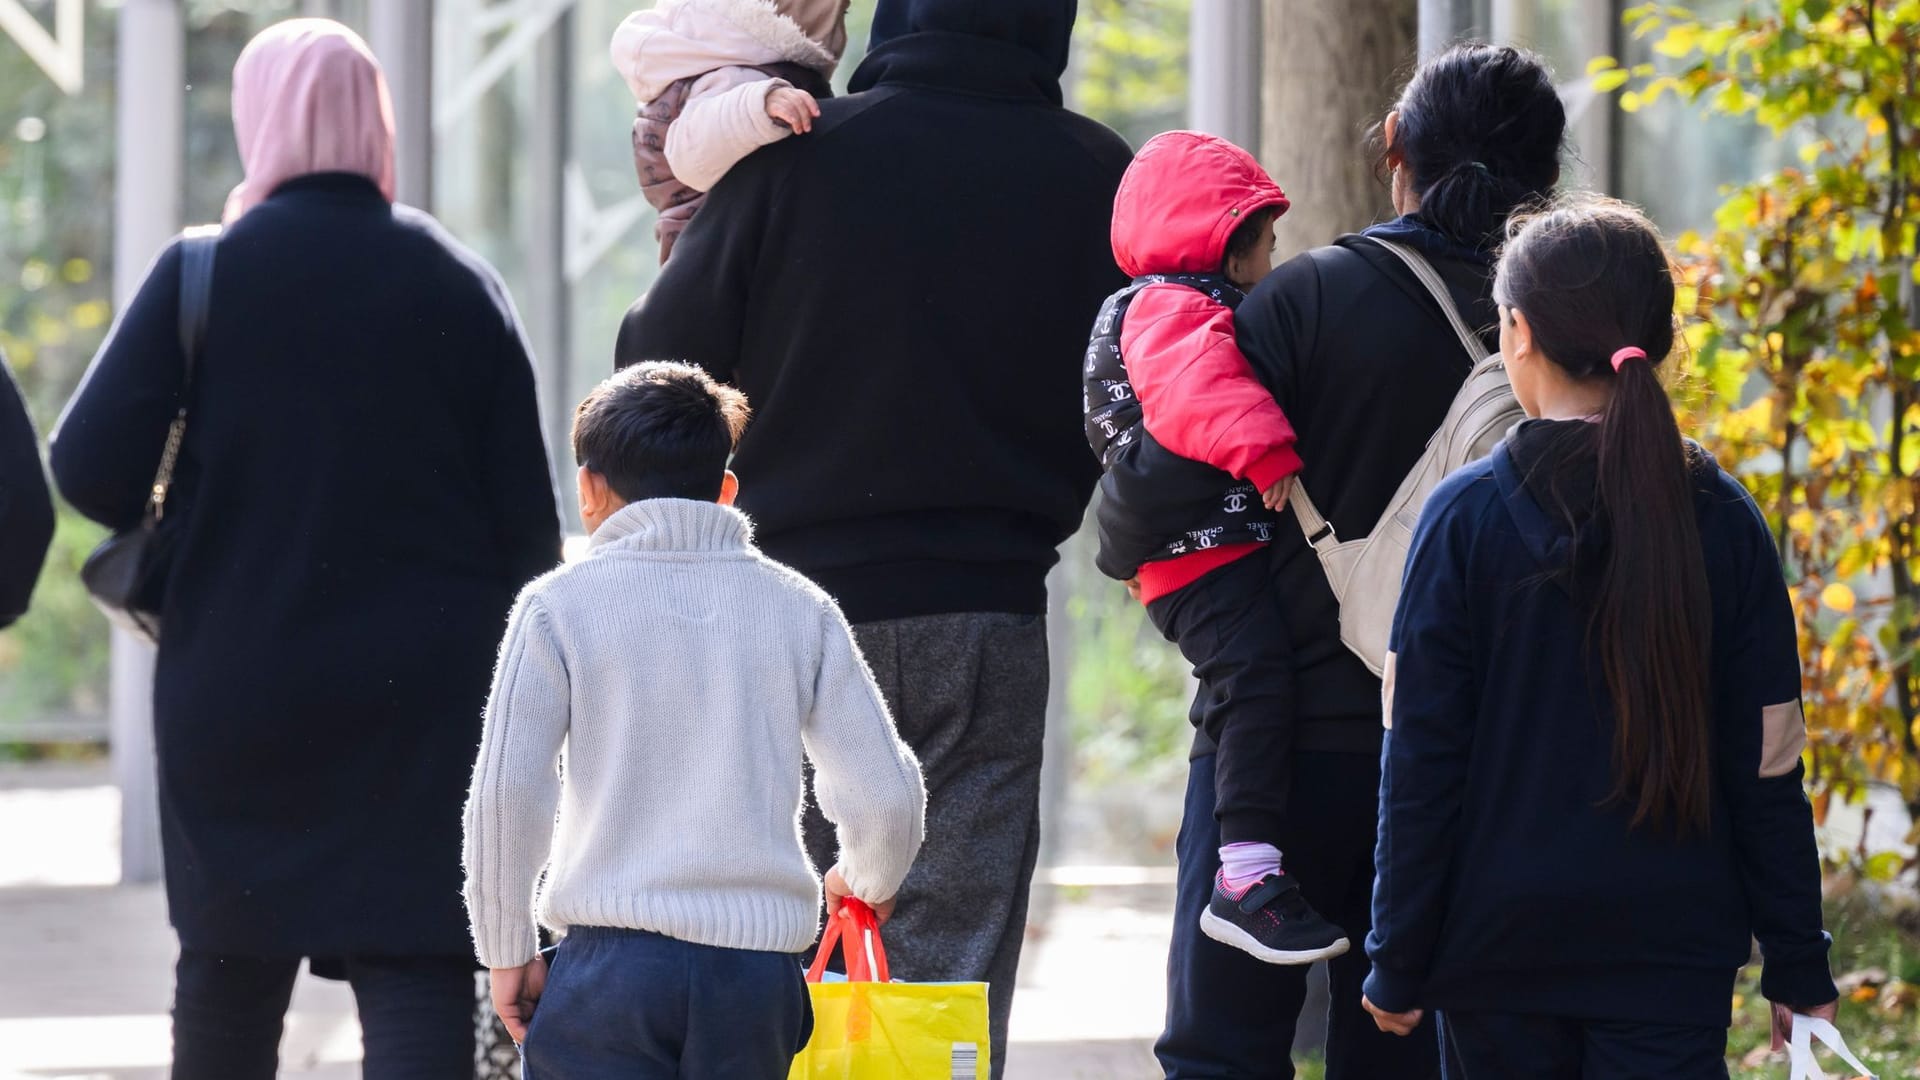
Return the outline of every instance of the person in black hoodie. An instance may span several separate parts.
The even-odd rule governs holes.
[[[1367,535],[1440,423],[1470,364],[1440,308],[1396,256],[1365,239],[1349,237],[1284,262],[1235,310],[1238,341],[1250,363],[1295,425],[1306,487],[1342,537]],[[1419,249],[1446,282],[1456,305],[1493,352],[1492,253],[1510,210],[1553,189],[1566,119],[1550,75],[1536,58],[1510,48],[1463,45],[1429,60],[1415,74],[1382,127],[1397,218],[1366,232]],[[1299,834],[1285,856],[1309,904],[1360,940],[1369,927],[1382,724],[1379,680],[1340,640],[1338,606],[1317,557],[1293,521],[1283,520],[1269,552],[1273,579],[1287,629],[1285,687],[1273,699],[1291,707],[1296,746],[1286,814]],[[1179,889],[1169,968],[1169,1024],[1156,1049],[1168,1078],[1290,1077],[1289,1054],[1307,988],[1304,970],[1259,964],[1192,931],[1219,865],[1213,745],[1203,737],[1195,743],[1179,850]],[[1327,1028],[1327,1080],[1418,1080],[1438,1073],[1435,1039],[1400,1040],[1381,1034],[1359,1004],[1368,959],[1356,948],[1327,965],[1332,995]]]
[[[1766,521],[1744,488],[1680,433],[1656,369],[1675,347],[1674,277],[1657,230],[1634,208],[1587,196],[1532,217],[1516,230],[1500,261],[1501,346],[1517,397],[1530,418],[1487,459],[1464,468],[1433,491],[1416,530],[1392,639],[1386,692],[1392,724],[1385,747],[1368,1005],[1384,1030],[1409,1030],[1423,1009],[1439,1009],[1448,1077],[1619,1080],[1642,1077],[1722,1078],[1734,980],[1757,936],[1765,959],[1761,990],[1774,1003],[1832,1019],[1837,993],[1828,968],[1812,813],[1805,795],[1797,624]]]
[[[0,352],[0,629],[8,626],[25,614],[54,531],[54,510],[40,458],[37,437],[24,400],[4,357]]]
[[[994,1075],[999,1075],[1038,839],[1038,788],[1047,688],[1045,577],[1060,543],[1078,528],[1099,470],[1081,438],[1079,368],[1087,333],[1105,296],[1126,283],[1112,261],[1108,232],[1113,198],[1131,151],[1113,131],[1063,108],[1061,84],[1075,12],[1074,0],[879,0],[869,54],[851,78],[852,95],[823,102],[811,134],[758,150],[727,172],[679,242],[657,283],[625,319],[616,360],[686,359],[746,391],[757,407],[733,464],[764,552],[817,580],[842,606],[929,781],[928,844],[904,886],[888,936],[899,943],[895,974],[911,981],[984,979],[991,983]],[[832,865],[831,831],[811,808],[806,831],[819,867]]]

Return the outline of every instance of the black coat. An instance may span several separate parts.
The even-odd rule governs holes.
[[[187,515],[168,589],[154,695],[160,803],[170,915],[186,948],[255,955],[458,954],[470,950],[461,896],[461,816],[496,649],[516,590],[559,560],[560,532],[527,351],[512,305],[493,271],[418,211],[390,206],[365,179],[324,173],[289,182],[227,230],[218,243],[210,319],[169,512]],[[114,529],[136,523],[179,395],[183,361],[175,333],[180,259],[177,243],[159,257],[96,359],[53,437],[52,467],[61,491],[84,514]]]
[[[1304,466],[1300,477],[1318,507],[1345,539],[1368,534],[1437,428],[1472,365],[1441,310],[1414,276],[1390,252],[1370,242],[1349,239],[1291,258],[1262,281],[1235,310],[1238,345],[1295,425]],[[1280,522],[1271,551],[1275,585],[1289,624],[1299,748],[1379,754],[1381,743],[1381,682],[1340,640],[1337,603],[1318,559],[1290,514]],[[1419,247],[1442,277],[1469,326],[1478,329],[1489,354],[1497,349],[1497,314],[1491,299],[1491,262],[1479,252],[1456,246],[1412,218],[1379,227],[1386,238]]]
[[[755,411],[734,464],[763,549],[819,581],[857,622],[961,611],[1040,613],[1057,546],[1078,528],[1099,471],[1080,436],[1079,368],[1089,329],[1105,296],[1124,285],[1108,241],[1113,197],[1131,152],[1113,131],[1062,108],[1059,82],[1074,19],[1071,0],[882,0],[875,13],[875,47],[852,77],[852,95],[824,102],[812,132],[754,152],[717,183],[650,292],[627,317],[616,360],[688,359],[746,391]]]
[[[25,613],[54,531],[54,511],[39,455],[38,439],[21,394],[0,353],[0,629],[11,624]]]

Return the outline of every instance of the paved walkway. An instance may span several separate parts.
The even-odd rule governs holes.
[[[0,1079],[158,1080],[165,1077],[169,1043],[166,1013],[174,946],[157,886],[117,887],[117,796],[99,767],[36,767],[0,771]],[[1161,872],[1062,874],[1068,880],[1145,884],[1096,884],[1054,888],[1045,928],[1030,943],[1013,1024],[1009,1080],[1091,1080],[1155,1075],[1149,1044],[1164,1010],[1163,973],[1170,894]],[[334,1080],[358,1077],[359,1033],[345,986],[303,976],[295,994],[282,1056],[282,1076]]]

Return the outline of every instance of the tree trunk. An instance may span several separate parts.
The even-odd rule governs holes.
[[[1375,180],[1366,134],[1385,116],[1413,65],[1418,21],[1416,0],[1267,0],[1263,23],[1264,87],[1261,160],[1295,203],[1277,227],[1276,259],[1283,259],[1389,216],[1392,212],[1386,187]]]

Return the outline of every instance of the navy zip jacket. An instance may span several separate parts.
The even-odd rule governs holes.
[[[1769,531],[1745,489],[1696,447],[1695,508],[1709,578],[1712,610],[1711,683],[1716,760],[1711,829],[1687,839],[1628,825],[1632,807],[1612,800],[1612,704],[1587,638],[1588,606],[1578,599],[1607,541],[1605,523],[1594,519],[1591,425],[1536,421],[1524,425],[1489,458],[1461,470],[1436,489],[1418,525],[1392,638],[1386,693],[1391,726],[1384,752],[1368,999],[1388,1012],[1424,1008],[1544,1014],[1584,1019],[1703,1026],[1728,1025],[1733,982],[1757,936],[1765,959],[1761,991],[1771,1000],[1805,1008],[1834,1000],[1820,901],[1820,872],[1799,754],[1805,742],[1795,621]]]

